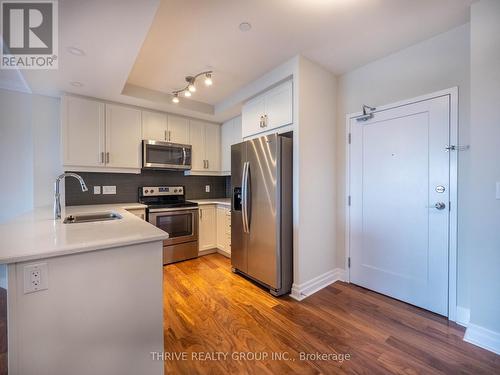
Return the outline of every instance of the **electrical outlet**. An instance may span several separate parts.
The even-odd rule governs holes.
[[[94,186],[94,193],[95,195],[100,194],[101,194],[101,186]]]
[[[210,185],[206,185],[205,188],[205,192],[209,193],[210,191]]]
[[[102,186],[102,193],[105,194],[116,194],[116,186]]]
[[[48,289],[48,268],[47,263],[41,263],[37,264],[32,264],[24,266],[24,294],[26,294]]]

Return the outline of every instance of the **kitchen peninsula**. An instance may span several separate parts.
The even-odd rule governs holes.
[[[37,209],[0,225],[0,263],[8,266],[8,327],[9,373],[16,374],[119,374],[163,374],[163,362],[152,361],[150,351],[163,351],[163,316],[162,241],[168,237],[167,233],[142,220],[127,210],[143,209],[142,204],[121,204],[67,207],[61,217],[100,213],[110,213],[119,218],[115,220],[66,224],[61,220],[55,220],[50,209]]]

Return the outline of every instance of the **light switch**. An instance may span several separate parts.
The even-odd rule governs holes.
[[[500,182],[496,182],[496,199],[499,200],[500,200]]]
[[[100,194],[101,194],[101,187],[99,186],[94,186],[94,193],[95,195]]]
[[[116,194],[116,186],[102,186],[102,190],[103,194]]]
[[[208,192],[206,193],[210,192],[210,185],[206,185],[205,188],[205,192]]]

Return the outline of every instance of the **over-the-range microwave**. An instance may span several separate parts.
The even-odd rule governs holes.
[[[160,141],[152,140],[143,140],[143,169],[155,169],[178,170],[191,170],[191,164],[192,154],[191,145],[186,145]]]

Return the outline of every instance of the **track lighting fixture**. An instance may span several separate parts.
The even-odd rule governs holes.
[[[177,104],[180,100],[178,95],[183,93],[184,97],[191,97],[192,93],[196,92],[196,79],[201,76],[205,76],[204,82],[206,86],[210,86],[213,84],[212,77],[213,71],[204,71],[193,76],[189,76],[185,77],[187,84],[184,88],[178,90],[174,90],[172,93],[173,97],[172,102]]]

